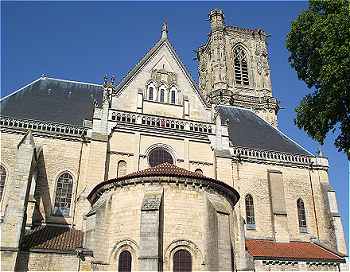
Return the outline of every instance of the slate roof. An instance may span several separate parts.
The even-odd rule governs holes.
[[[341,262],[345,262],[345,259],[341,256],[316,244],[308,242],[299,242],[277,243],[273,241],[267,240],[255,240],[246,240],[246,248],[249,254],[255,258],[262,259],[270,259],[291,260],[295,260],[326,261]]]
[[[312,155],[277,129],[273,127],[253,112],[249,110],[233,106],[218,106],[217,109],[221,118],[222,124],[226,124],[226,119],[228,122],[229,139],[234,146],[245,147],[260,150],[265,150],[283,152],[292,154],[307,155]]]
[[[5,116],[23,120],[36,120],[67,124],[82,127],[84,119],[92,120],[93,115],[94,103],[101,104],[102,100],[102,86],[100,85],[63,80],[42,77],[36,80],[14,93],[6,97],[1,100],[1,116]]]
[[[23,238],[22,243],[22,249],[25,250],[37,249],[46,250],[50,250],[70,252],[74,252],[77,247],[82,247],[83,241],[83,231],[67,227],[63,227],[49,226],[42,225],[35,228],[31,230],[27,230]]]

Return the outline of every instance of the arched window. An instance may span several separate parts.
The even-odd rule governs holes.
[[[165,91],[162,87],[160,90],[159,99],[159,101],[163,103],[165,102]]]
[[[202,170],[198,168],[198,169],[195,170],[196,173],[203,174],[203,171]]]
[[[307,232],[307,228],[306,215],[305,208],[303,200],[299,198],[297,201],[297,208],[298,214],[299,228],[300,232]]]
[[[238,84],[249,85],[248,66],[247,61],[247,57],[245,51],[241,46],[237,46],[234,51],[234,63],[235,79],[235,83]]]
[[[156,147],[149,153],[149,157],[148,158],[150,166],[153,167],[160,164],[167,162],[173,164],[174,164],[173,158],[169,152],[164,148],[160,147]]]
[[[59,176],[57,183],[56,192],[55,202],[54,207],[54,214],[58,216],[69,216],[71,204],[73,187],[73,178],[67,171]]]
[[[185,250],[182,249],[175,252],[173,258],[173,271],[186,272],[192,271],[192,258],[190,253],[186,250]]]
[[[125,250],[121,252],[119,256],[118,267],[118,271],[131,271],[131,269],[132,257],[130,252],[126,250]]]
[[[249,193],[245,198],[246,218],[247,228],[250,229],[248,228],[253,229],[251,228],[255,229],[255,223],[254,206],[253,198]]]
[[[127,163],[123,160],[122,160],[118,162],[117,172],[117,176],[118,178],[126,175],[127,171]]]
[[[154,100],[154,87],[153,86],[149,86],[148,91],[148,99],[150,100]]]
[[[5,169],[1,164],[0,167],[0,200],[1,202],[4,190],[6,178],[7,174]]]
[[[170,100],[171,104],[176,104],[176,89],[172,89],[170,95]]]

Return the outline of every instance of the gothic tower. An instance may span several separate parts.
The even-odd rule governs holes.
[[[269,63],[267,49],[267,39],[268,35],[262,30],[258,29],[253,30],[240,28],[233,26],[225,26],[223,10],[214,9],[209,14],[209,18],[211,29],[207,43],[199,48],[197,52],[197,58],[199,62],[199,74],[200,88],[209,103],[213,105],[224,104],[228,104],[251,109],[262,118],[272,125],[277,127],[277,118],[278,104],[276,99],[272,95]]]

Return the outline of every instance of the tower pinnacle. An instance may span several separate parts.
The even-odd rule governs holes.
[[[161,39],[166,39],[168,36],[168,26],[166,21],[164,21],[162,26]]]

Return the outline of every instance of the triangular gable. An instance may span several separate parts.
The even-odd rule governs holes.
[[[167,46],[170,52],[186,77],[190,84],[193,88],[198,96],[205,107],[209,107],[208,106],[204,98],[204,97],[197,87],[196,83],[192,78],[190,74],[177,54],[174,48],[168,39],[169,38],[161,38],[146,54],[128,73],[122,80],[118,85],[116,89],[116,96],[119,96],[122,92],[124,88],[128,86],[128,85],[137,74],[148,62],[152,57],[156,55],[163,46]]]

